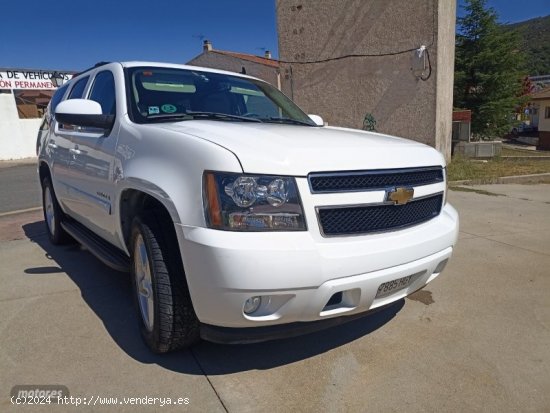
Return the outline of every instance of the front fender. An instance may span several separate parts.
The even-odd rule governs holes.
[[[137,139],[131,137],[119,140],[116,163],[114,171],[116,185],[115,210],[119,218],[121,211],[121,194],[128,189],[138,190],[148,194],[163,204],[168,211],[174,223],[195,226],[205,226],[202,195],[202,178],[205,170],[217,170],[229,172],[242,173],[241,165],[233,153],[222,147],[205,140],[181,134],[155,130],[155,135],[143,134]],[[125,247],[123,230],[118,218],[117,223],[118,238]]]

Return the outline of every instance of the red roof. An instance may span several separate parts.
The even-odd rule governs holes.
[[[452,116],[452,120],[453,122],[458,121],[467,122],[471,122],[471,110],[453,110]]]
[[[210,52],[226,55],[241,59],[268,66],[275,67],[279,67],[279,63],[278,60],[272,59],[267,58],[249,54],[233,52],[228,51],[216,50],[211,50]]]

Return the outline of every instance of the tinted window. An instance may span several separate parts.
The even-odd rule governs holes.
[[[109,71],[102,71],[97,74],[95,78],[89,98],[89,99],[97,102],[101,105],[103,114],[105,115],[109,114],[114,115],[116,111],[115,84],[113,74]]]
[[[54,115],[56,106],[59,104],[66,91],[68,86],[64,85],[56,91],[52,98],[50,102],[50,111],[51,115]]]
[[[204,119],[204,115],[231,115],[227,117],[218,117],[218,119],[237,121],[247,121],[254,120],[260,122],[302,124],[309,126],[316,126],[304,112],[272,85],[258,80],[218,73],[171,68],[136,67],[128,70],[126,74],[129,78],[131,119],[139,123],[166,121],[172,120],[176,121]]]
[[[89,76],[87,76],[77,81],[74,85],[68,97],[68,99],[80,99],[83,97],[83,93],[89,78]]]

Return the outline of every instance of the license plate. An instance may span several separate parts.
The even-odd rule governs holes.
[[[400,290],[404,289],[408,287],[421,276],[425,274],[425,270],[420,272],[397,279],[383,283],[379,287],[375,298],[381,298],[386,297]]]

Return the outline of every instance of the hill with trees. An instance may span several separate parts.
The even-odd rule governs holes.
[[[464,4],[465,14],[457,19],[457,29],[455,51],[454,107],[472,110],[471,132],[475,138],[488,139],[501,136],[510,131],[514,121],[511,115],[521,106],[523,100],[522,95],[523,86],[522,81],[527,74],[525,67],[526,54],[522,46],[519,33],[515,30],[505,30],[497,23],[498,16],[495,10],[487,5],[487,0],[465,0]]]
[[[550,74],[550,14],[549,16],[536,18],[525,21],[512,24],[503,25],[504,30],[514,30],[519,34],[521,46],[525,50],[526,59],[525,63],[527,72],[530,76]]]

